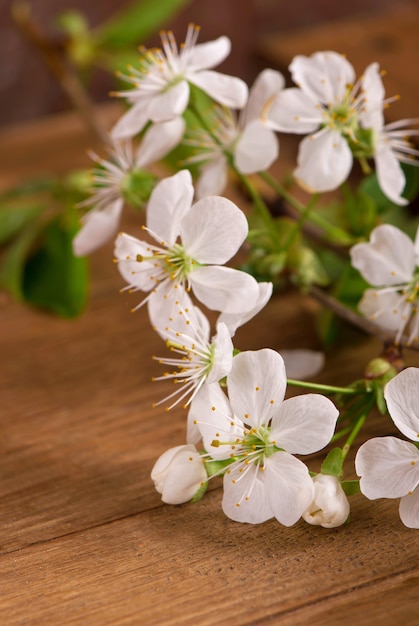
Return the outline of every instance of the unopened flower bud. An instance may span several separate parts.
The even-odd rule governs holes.
[[[313,477],[315,491],[314,499],[311,504],[302,515],[303,519],[307,522],[313,525],[320,525],[326,528],[333,528],[341,525],[347,520],[350,510],[350,506],[346,496],[337,477],[332,475],[318,474]]]
[[[156,462],[151,473],[151,477],[155,484],[155,488],[162,496],[162,501],[168,504],[180,504],[191,500],[199,489],[207,480],[207,475],[203,461],[201,456],[194,445],[189,444],[171,448],[162,454]]]

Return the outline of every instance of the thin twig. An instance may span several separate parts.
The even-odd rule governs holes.
[[[49,40],[34,22],[31,16],[29,4],[24,0],[16,0],[12,5],[11,14],[16,24],[26,39],[37,49],[46,65],[83,119],[89,130],[102,142],[106,144],[109,140],[106,132],[98,122],[95,116],[93,103],[83,86],[74,68],[67,58],[65,45],[59,45]]]
[[[394,333],[391,333],[366,318],[361,316],[344,305],[335,298],[331,296],[316,286],[311,286],[309,293],[312,297],[341,318],[364,331],[366,333],[374,336],[382,340],[383,342],[395,345],[394,338]],[[403,347],[415,350],[419,350],[419,346],[416,346],[410,343],[407,336],[403,335],[397,346],[403,349]]]

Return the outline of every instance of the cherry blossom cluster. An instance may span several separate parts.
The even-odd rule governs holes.
[[[73,244],[78,256],[87,255],[116,234],[124,205],[146,206],[142,239],[123,232],[116,237],[114,255],[127,292],[141,292],[133,310],[146,305],[151,325],[165,343],[166,354],[153,358],[168,370],[153,379],[171,381],[174,389],[154,405],[169,412],[178,405],[187,409],[186,442],[162,453],[150,475],[164,503],[178,504],[202,498],[210,481],[223,477],[222,511],[232,520],[256,524],[274,518],[287,527],[300,520],[330,528],[346,523],[349,515],[348,496],[360,489],[367,498],[401,498],[400,515],[405,526],[419,528],[419,397],[419,369],[409,368],[399,372],[387,363],[376,385],[341,388],[305,383],[315,391],[324,390],[326,394],[306,393],[285,399],[288,381],[315,376],[324,357],[316,352],[280,353],[270,348],[238,352],[233,346],[234,333],[268,304],[274,287],[270,280],[260,281],[246,271],[227,265],[249,238],[248,220],[241,208],[221,194],[226,190],[230,170],[252,191],[248,177],[265,171],[279,158],[279,132],[303,134],[293,177],[302,188],[314,194],[337,189],[347,180],[355,159],[367,170],[372,159],[381,191],[396,205],[404,205],[405,174],[400,164],[419,155],[407,138],[418,132],[406,129],[415,119],[385,125],[383,112],[390,99],[386,99],[378,63],[371,63],[359,79],[346,57],[330,51],[295,57],[289,68],[296,87],[286,88],[282,74],[267,68],[257,78],[250,91],[241,79],[212,70],[229,55],[231,41],[226,37],[198,45],[199,28],[189,26],[184,44],[179,47],[171,33],[162,33],[162,49],[143,50],[139,66],[122,77],[129,86],[118,94],[129,106],[110,132],[109,158],[95,156],[92,194],[82,205],[88,208]],[[393,337],[394,344],[419,342],[419,243],[391,224],[381,224],[372,230],[369,241],[359,241],[349,249],[352,265],[370,285],[359,304],[360,313]],[[391,436],[374,438],[359,446],[354,465],[360,480],[344,480],[343,462],[376,399],[409,442]],[[177,172],[157,182],[148,169],[180,144],[192,150]],[[320,471],[313,472],[301,458],[327,448],[327,454]],[[194,104],[193,93],[196,89],[212,102],[204,111]],[[213,328],[208,318],[208,310],[218,314]],[[332,446],[344,435],[348,437],[342,448]],[[345,396],[358,399],[358,404],[341,401]],[[196,122],[188,128],[188,111]]]

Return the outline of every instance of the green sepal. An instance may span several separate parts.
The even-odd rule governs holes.
[[[194,495],[191,500],[192,503],[195,503],[199,501],[203,496],[206,492],[208,487],[208,481],[204,482],[204,484],[203,482],[197,491]]]
[[[121,192],[126,202],[136,208],[142,208],[149,199],[158,179],[155,175],[145,170],[134,170],[124,177],[121,188]]]
[[[341,485],[344,492],[347,496],[350,496],[355,495],[361,493],[359,480],[346,480],[341,482]]]
[[[223,475],[225,471],[232,462],[236,459],[230,458],[223,460],[217,460],[205,461],[205,467],[207,472],[208,478],[216,474]]]
[[[322,464],[321,469],[321,473],[323,474],[336,476],[338,478],[342,476],[344,458],[342,448],[336,447],[331,450],[326,457]]]

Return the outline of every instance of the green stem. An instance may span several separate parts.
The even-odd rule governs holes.
[[[325,232],[332,242],[336,242],[340,245],[345,244],[350,245],[352,241],[349,235],[344,230],[329,223],[329,221],[316,211],[309,216],[309,220]],[[281,197],[292,207],[302,215],[307,207],[291,194],[267,172],[259,172],[259,176]]]
[[[363,412],[357,420],[353,428],[342,449],[343,460],[345,459],[353,443],[365,422],[370,412],[375,405],[375,398],[371,397],[369,402],[367,402],[365,408]]]
[[[268,233],[272,237],[276,231],[274,221],[268,207],[267,206],[262,197],[254,186],[251,182],[248,177],[240,173],[234,165],[235,164],[231,163],[231,167],[240,181],[246,189],[252,199],[255,206],[263,220],[267,228]]]
[[[345,394],[349,395],[362,394],[369,393],[365,390],[361,390],[347,387],[339,387],[317,383],[296,380],[294,379],[287,379],[288,384],[293,386],[312,389],[323,391],[328,393]]]
[[[293,244],[296,238],[300,232],[304,223],[309,217],[311,211],[318,199],[319,194],[314,194],[311,198],[309,202],[303,210],[300,215],[298,220],[296,221],[292,230],[284,247],[285,251],[289,250]]]

